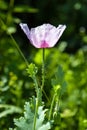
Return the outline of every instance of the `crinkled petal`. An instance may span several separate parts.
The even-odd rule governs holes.
[[[45,31],[46,33],[45,26],[43,25],[41,26],[37,26],[39,27],[33,28],[31,29],[30,38],[33,45],[38,48],[43,48],[40,46],[44,46],[40,44],[43,44],[43,42],[45,38]]]
[[[30,32],[27,24],[23,23],[21,23],[19,24],[21,28],[24,32],[28,38],[29,39]]]
[[[49,38],[49,33],[52,32],[54,33],[56,30],[56,28],[52,25],[48,24],[44,24],[41,26],[39,26],[35,28],[32,28],[30,34],[30,38],[33,45],[38,48],[46,48],[50,47],[50,45],[49,41],[46,41],[47,38]]]
[[[39,40],[41,39],[37,37],[38,33],[37,35],[36,30],[35,28],[32,28],[30,32],[30,38],[31,44],[37,48],[39,48],[40,44],[39,46],[40,42]]]
[[[48,37],[47,36],[46,40],[49,44],[49,47],[53,47],[58,41],[64,31],[66,27],[65,25],[60,25],[56,28],[52,28],[54,29],[50,30]]]
[[[58,41],[59,39],[66,28],[66,25],[59,25],[57,28],[57,31]]]
[[[56,27],[50,24],[44,24],[40,26],[33,28],[30,30],[29,29],[27,25],[28,24],[23,24],[21,23],[20,25],[24,32],[27,36],[31,43],[31,44],[37,48],[46,48],[53,47],[57,42],[61,36],[66,27],[65,25],[59,25],[56,29]]]

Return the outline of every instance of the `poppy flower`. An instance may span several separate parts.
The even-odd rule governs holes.
[[[50,48],[54,46],[57,42],[61,36],[64,31],[66,27],[65,25],[60,25],[57,27],[54,26],[50,24],[44,24],[40,26],[33,28],[30,29],[32,30],[29,29],[27,24],[25,23],[20,23],[20,26],[22,30],[23,30],[27,37],[30,41],[33,46],[37,48]]]

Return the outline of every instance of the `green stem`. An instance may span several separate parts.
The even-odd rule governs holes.
[[[55,100],[56,94],[56,92],[53,97],[50,109],[49,114],[48,120],[50,121],[51,119],[52,112]]]
[[[28,62],[24,55],[17,44],[15,40],[11,34],[8,35],[11,37],[11,38],[15,46],[22,57],[28,67]]]
[[[49,99],[46,94],[43,88],[44,88],[45,78],[45,49],[43,47],[42,52],[42,82],[41,89],[43,92],[43,93],[45,96],[48,102],[50,102]]]
[[[35,84],[35,86],[37,97],[38,99],[39,97],[39,90],[37,81],[35,76],[34,75],[33,80]]]
[[[34,118],[34,123],[33,130],[36,130],[36,122],[38,110],[38,98],[36,98],[36,105]]]
[[[45,49],[43,47],[42,52],[42,83],[41,90],[43,90],[44,86],[45,79],[44,75],[45,77],[45,62],[44,64],[45,58]]]
[[[36,128],[36,122],[38,110],[38,107],[39,103],[38,105],[39,97],[39,91],[38,84],[36,78],[37,77],[33,77],[33,78],[35,85],[37,97],[36,100],[36,105],[35,110],[34,121],[33,130],[37,129]]]

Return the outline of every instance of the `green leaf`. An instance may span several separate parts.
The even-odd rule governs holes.
[[[45,112],[48,110],[44,109],[46,110],[43,110],[43,106],[40,106],[38,109],[38,116],[40,117],[37,118],[36,125],[36,130],[49,130],[51,128],[50,123],[51,122],[48,122],[44,124],[43,124],[45,117]]]
[[[65,78],[64,72],[61,66],[58,66],[58,67],[55,74],[55,79],[54,77],[51,81],[53,82],[51,82],[53,87],[54,87],[54,91],[56,92],[56,91],[60,92],[60,96],[61,95],[65,92],[67,84],[64,78]]]
[[[35,110],[36,99],[34,97],[29,101],[31,102],[26,102],[24,106],[24,116],[19,118],[20,119],[14,119],[14,124],[15,122],[16,128],[14,130],[33,130],[33,127],[34,123],[33,125],[34,120]],[[43,106],[39,106],[38,109],[36,120],[36,126],[35,130],[49,130],[51,127],[50,122],[46,121],[48,122],[45,121],[45,116],[47,109],[43,110]],[[11,128],[8,130],[12,130]]]

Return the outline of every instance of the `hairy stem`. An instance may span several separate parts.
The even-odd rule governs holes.
[[[38,98],[36,98],[36,103],[35,112],[34,119],[34,123],[33,130],[36,130],[36,122],[38,109]]]
[[[44,86],[45,79],[44,75],[45,77],[45,49],[43,47],[42,52],[42,83],[41,90],[43,90]]]
[[[44,88],[45,78],[45,48],[43,48],[42,51],[42,81],[41,90],[45,96],[48,102],[50,102],[49,99],[46,94],[43,88]]]
[[[37,77],[33,77],[34,83],[35,83],[36,95],[37,93],[36,104],[35,110],[34,121],[33,130],[37,129],[36,128],[36,122],[38,110],[38,107],[39,103],[38,105],[39,97],[39,91],[38,84],[36,78]]]

